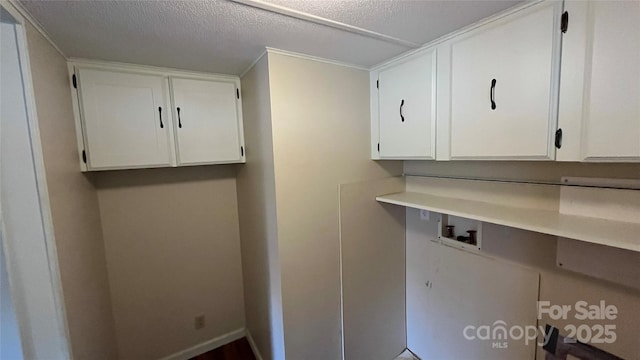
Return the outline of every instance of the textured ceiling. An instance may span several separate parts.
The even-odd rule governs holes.
[[[240,74],[262,53],[267,46],[369,67],[410,49],[405,46],[305,21],[225,0],[208,1],[20,1],[67,56],[233,74]],[[425,43],[451,31],[514,5],[518,1],[396,1],[374,0],[271,0],[272,3],[416,43]]]
[[[347,0],[270,0],[268,2],[345,23],[419,44],[424,44],[446,34],[513,6],[520,1],[492,0],[395,0],[369,0],[365,1]]]

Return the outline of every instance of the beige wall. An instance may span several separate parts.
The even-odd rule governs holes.
[[[518,180],[559,181],[562,176],[587,177],[622,178],[636,179],[640,178],[640,164],[591,163],[554,162],[546,161],[538,162],[528,161],[437,161],[404,161],[404,172],[408,175],[425,175],[491,178]]]
[[[264,55],[242,79],[243,111],[247,152],[247,163],[238,167],[237,181],[244,282],[247,324],[247,330],[264,360],[284,358],[284,344],[282,324],[282,308],[276,215],[275,185],[269,80],[268,57]]]
[[[344,359],[393,359],[407,347],[406,297],[405,208],[398,206],[383,206],[375,200],[375,196],[405,191],[405,183],[403,177],[393,177],[385,179],[360,182],[340,185],[340,233],[343,319]]]
[[[116,359],[116,349],[112,314],[97,196],[89,176],[80,173],[68,74],[65,59],[31,25],[26,24],[27,37],[40,131],[55,235],[72,352],[75,360],[94,359]]]
[[[338,184],[381,178],[401,173],[401,162],[375,162],[370,160],[369,149],[370,118],[369,113],[369,75],[366,71],[274,53],[268,53],[270,86],[279,252],[282,275],[282,293],[286,359],[324,360],[341,358],[340,264]]]
[[[243,294],[236,196],[235,170],[232,165],[104,172],[95,174],[103,229],[117,340],[120,359],[154,359],[173,354],[230,332],[244,328]],[[198,330],[194,329],[194,316],[206,315],[206,328]]]

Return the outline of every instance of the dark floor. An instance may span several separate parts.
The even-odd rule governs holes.
[[[238,340],[190,359],[191,360],[256,360],[256,359],[246,338],[243,338]]]

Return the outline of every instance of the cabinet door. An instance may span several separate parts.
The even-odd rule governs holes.
[[[596,1],[583,2],[571,1],[566,4],[570,21],[568,30],[563,39],[563,70],[560,115],[560,124],[565,134],[565,144],[579,150],[574,152],[567,150],[569,155],[561,160],[583,161],[640,161],[640,1],[616,1],[612,2]],[[580,144],[570,143],[566,143],[570,140]]]
[[[432,49],[412,59],[379,72],[379,126],[380,158],[411,159],[435,159],[435,123],[436,49]]]
[[[88,166],[89,170],[169,166],[172,162],[172,147],[170,113],[167,103],[167,79],[161,76],[118,72],[86,68],[79,68],[77,74],[79,81],[79,93]]]
[[[176,130],[178,164],[185,165],[225,162],[237,162],[241,160],[240,137],[237,104],[236,83],[232,81],[215,81],[171,78],[174,103],[174,114]]]
[[[551,135],[555,132],[559,59],[561,2],[545,2],[514,13],[453,40],[451,44],[451,158],[459,159],[549,159],[554,157],[554,149]]]

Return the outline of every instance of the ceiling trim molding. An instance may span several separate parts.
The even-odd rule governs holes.
[[[66,59],[69,58],[51,38],[47,32],[42,26],[19,1],[15,0],[7,0],[8,3],[26,20],[31,24],[60,55]]]
[[[282,6],[266,2],[262,0],[229,0],[236,3],[260,9],[274,13],[325,26],[345,31],[367,37],[406,47],[411,48],[417,48],[422,45],[366,29],[344,23],[318,16],[312,14]]]
[[[284,50],[271,47],[265,47],[265,50],[238,76],[242,78],[267,54],[277,54],[292,57],[318,62],[339,66],[351,68],[359,70],[369,71],[371,68],[358,65],[347,63],[325,58]]]
[[[245,76],[267,53],[268,52],[266,48],[264,51],[262,51],[260,55],[243,71],[241,73],[239,76],[241,78]]]
[[[163,74],[167,76],[181,77],[212,78],[220,80],[234,81],[238,79],[238,75],[211,72],[190,70],[184,69],[140,64],[101,60],[71,57],[67,59],[68,63],[74,66],[85,66],[99,68],[111,69],[116,68],[124,71],[140,73],[159,74]]]
[[[360,70],[369,71],[371,68],[363,66],[320,57],[284,50],[270,47],[266,47],[266,53],[275,54],[298,58],[312,61],[334,65]]]

